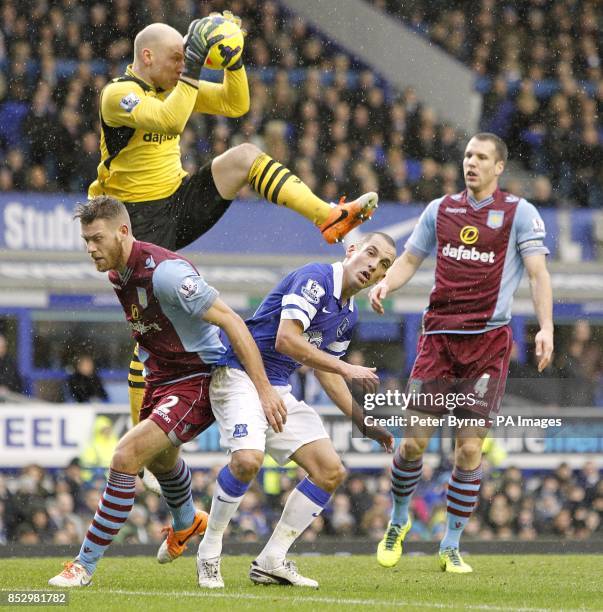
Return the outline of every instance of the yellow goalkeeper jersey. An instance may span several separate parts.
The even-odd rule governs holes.
[[[114,79],[103,88],[100,101],[101,155],[97,178],[89,187],[88,196],[109,195],[125,202],[150,202],[168,197],[177,190],[187,173],[183,170],[180,155],[180,135],[193,111],[235,117],[245,114],[249,108],[249,94],[247,78],[244,67],[234,71],[225,71],[222,84],[199,81],[199,89],[181,80],[170,92],[156,89],[133,72],[129,65],[125,75]]]

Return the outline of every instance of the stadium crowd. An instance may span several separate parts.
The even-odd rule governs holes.
[[[389,0],[372,0],[374,5],[401,19],[416,32],[424,36],[472,69],[476,77],[478,90],[484,94],[481,128],[496,133],[509,144],[511,159],[520,160],[525,169],[539,176],[538,197],[531,199],[545,205],[555,205],[560,201],[572,201],[581,206],[599,208],[603,205],[603,67],[603,16],[596,1],[556,0],[531,0],[511,3],[488,0],[472,3],[437,0],[422,0],[406,3]],[[547,177],[551,180],[553,190],[545,188]]]
[[[512,466],[503,470],[491,469],[489,477],[482,487],[479,505],[466,530],[467,536],[482,539],[511,539],[532,540],[542,537],[584,539],[603,536],[603,480],[595,465],[587,461],[580,470],[573,471],[564,463],[551,473],[529,473]],[[91,517],[95,511],[105,480],[104,471],[89,472],[74,461],[64,470],[52,473],[34,465],[25,467],[15,476],[0,475],[0,544],[79,544]],[[390,517],[390,480],[387,470],[379,473],[351,472],[343,486],[335,494],[326,510],[303,535],[304,541],[314,541],[320,532],[333,536],[381,538]],[[294,467],[286,469],[267,468],[245,496],[228,536],[237,541],[264,541],[272,530],[287,496],[294,488],[299,477]],[[426,465],[411,507],[414,519],[410,540],[435,540],[441,536],[446,510],[445,490],[451,468],[444,462],[436,470]],[[164,537],[160,529],[169,522],[169,514],[164,501],[154,494],[139,489],[135,506],[126,526],[119,534],[120,543],[160,543]],[[194,500],[199,507],[208,509],[218,468],[208,471],[194,471],[192,483]]]
[[[196,3],[191,0],[156,1],[116,0],[110,5],[100,2],[62,2],[2,0],[0,27],[0,153],[0,188],[4,191],[84,191],[95,176],[98,159],[98,93],[109,79],[121,74],[131,57],[134,34],[151,21],[164,21],[185,33],[191,17],[227,8],[241,15],[249,34],[245,58],[254,99],[251,111],[238,121],[204,115],[190,121],[181,138],[186,170],[193,171],[208,159],[241,142],[249,140],[294,169],[305,182],[325,199],[336,200],[341,194],[377,190],[382,199],[403,203],[428,201],[444,192],[454,193],[462,187],[460,179],[461,142],[455,128],[442,122],[409,86],[404,92],[394,91],[372,72],[316,34],[303,20],[286,15],[277,3],[240,0]],[[548,100],[534,85],[537,77],[526,75],[520,84],[507,75],[503,78],[481,69],[484,79],[494,78],[486,94],[483,126],[508,138],[513,151],[539,175],[527,193],[539,204],[555,205],[558,200],[574,200],[582,205],[600,206],[601,168],[596,119],[597,103],[600,118],[602,86],[598,90],[598,102],[587,94],[592,88],[580,89],[571,75],[574,63],[565,60],[567,78],[562,90]],[[444,10],[441,19],[462,22],[464,54],[489,52],[483,63],[497,55],[501,32],[487,29],[496,44],[481,43],[470,12]],[[424,1],[425,14],[420,29],[439,31],[430,17],[429,2]],[[564,131],[573,154],[563,155],[559,131]],[[595,66],[586,72],[592,86],[598,70]],[[554,64],[555,50],[546,48],[542,52]],[[523,186],[513,183],[512,188],[523,195]],[[480,15],[491,12],[486,3]],[[544,172],[553,179],[554,192]],[[520,95],[509,98],[517,89]]]

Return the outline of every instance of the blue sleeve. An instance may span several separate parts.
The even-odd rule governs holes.
[[[173,309],[180,309],[192,317],[200,318],[206,313],[218,297],[218,290],[208,285],[191,264],[183,260],[165,260],[158,265],[153,274],[153,291],[161,306]]]
[[[543,242],[546,235],[546,231],[544,222],[534,205],[522,198],[518,204],[514,220],[516,235],[517,247],[522,257],[538,254],[543,254],[548,255],[549,251]]]
[[[425,209],[421,215],[417,224],[405,245],[405,249],[415,256],[423,258],[427,257],[433,250],[437,244],[436,228],[436,224],[438,209],[445,196],[432,201]]]
[[[288,285],[284,290],[281,305],[281,319],[297,320],[301,322],[304,331],[308,329],[319,308],[326,303],[330,289],[327,278],[324,272],[316,268],[304,267],[293,274]]]

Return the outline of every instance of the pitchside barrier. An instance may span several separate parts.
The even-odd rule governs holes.
[[[490,555],[494,554],[517,555],[531,554],[536,555],[549,554],[553,555],[566,554],[603,554],[603,538],[588,540],[546,539],[531,541],[479,541],[464,537],[462,544],[462,553]],[[377,543],[369,538],[337,538],[321,536],[316,542],[299,541],[294,544],[292,549],[293,553],[304,555],[336,555],[340,556],[361,555],[371,555],[375,553]],[[77,551],[78,546],[40,545],[31,546],[14,544],[0,546],[0,558],[19,557],[55,557],[71,559]],[[111,557],[124,557],[143,556],[153,558],[157,555],[157,544],[130,544],[110,546],[104,556]],[[224,542],[223,555],[257,555],[262,545],[258,542],[239,542],[229,541],[227,537]],[[437,551],[437,542],[415,541],[408,539],[404,544],[404,556],[432,555]],[[183,554],[189,556],[196,555],[197,546],[190,546]]]
[[[120,437],[130,426],[129,408],[125,405],[91,404],[56,404],[31,402],[26,404],[10,403],[0,404],[0,469],[11,470],[34,464],[47,468],[64,468],[72,460],[81,456],[91,441],[96,417],[108,417],[113,423],[114,432]],[[589,459],[603,469],[603,408],[545,408],[538,410],[505,406],[504,414],[513,418],[513,423],[500,423],[500,428],[493,428],[493,441],[496,447],[496,466],[502,468],[512,465],[524,469],[554,469],[562,462],[567,462],[573,469],[580,469]],[[350,469],[383,469],[390,465],[391,457],[384,453],[375,442],[362,437],[360,432],[333,406],[316,407],[336,448]],[[224,464],[226,455],[220,444],[218,431],[215,424],[195,440],[183,446],[184,455],[191,468],[206,469]],[[433,437],[425,462],[437,465],[442,454],[448,454],[452,448],[455,423],[445,421],[441,432]],[[370,409],[365,415],[375,419],[376,413]]]

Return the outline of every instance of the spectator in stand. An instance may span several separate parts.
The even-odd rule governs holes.
[[[439,177],[438,166],[436,162],[431,158],[423,159],[421,177],[415,186],[415,195],[417,201],[429,202],[441,196],[443,186]]]
[[[55,524],[50,519],[45,507],[41,506],[41,507],[34,509],[31,518],[31,524],[35,533],[38,536],[39,542],[51,542],[57,529]]]
[[[24,384],[15,361],[8,353],[8,343],[6,337],[0,333],[0,397],[5,396],[7,392],[20,393],[24,393]]]
[[[369,509],[371,505],[371,496],[368,491],[366,485],[366,481],[359,475],[351,474],[346,483],[344,489],[350,500],[350,511],[354,518],[354,524],[357,535],[358,533],[362,518]]]
[[[8,96],[6,100],[0,104],[0,125],[2,125],[2,130],[0,134],[0,147],[8,149],[20,147],[24,145],[23,136],[21,132],[21,126],[28,113],[29,107],[27,88],[24,78],[14,78],[9,80]]]
[[[19,524],[17,531],[17,543],[21,545],[30,546],[36,546],[40,544],[40,538],[38,534],[29,522]]]
[[[59,477],[57,484],[57,490],[62,485],[63,490],[70,493],[73,497],[76,511],[79,512],[83,510],[85,511],[86,503],[84,496],[82,472],[80,466],[80,462],[78,458],[73,458]],[[93,509],[96,509],[97,501]]]
[[[601,367],[602,354],[599,344],[593,341],[590,323],[586,320],[580,319],[574,325],[571,337],[564,351],[560,352],[557,365],[559,373],[559,378],[563,379],[560,402],[562,406],[594,406],[595,389]]]
[[[600,478],[599,471],[593,461],[587,461],[584,465],[582,469],[578,474],[577,479],[578,483],[585,489],[585,498],[587,503],[592,503],[597,496],[603,492],[603,487]]]
[[[6,156],[5,169],[10,172],[12,188],[17,191],[21,191],[25,189],[26,183],[25,158],[22,149],[14,148],[9,150]]]
[[[546,176],[542,175],[537,175],[532,182],[532,193],[530,200],[537,208],[556,207],[558,203],[552,187],[550,179]]]
[[[90,355],[84,354],[76,358],[74,368],[74,372],[67,377],[67,387],[69,392],[70,398],[79,403],[99,402],[98,401],[106,402],[109,398],[102,381],[96,370],[94,362]]]
[[[351,510],[351,503],[348,495],[342,493],[338,493],[334,495],[332,502],[332,512],[329,519],[330,526],[334,534],[340,536],[349,536],[354,533],[355,525],[355,520]]]
[[[113,430],[113,422],[107,416],[99,415],[95,419],[91,436],[80,457],[80,464],[83,470],[82,475],[83,480],[87,482],[105,473],[111,462],[112,456],[119,439]]]
[[[22,523],[30,522],[34,509],[43,507],[51,497],[53,490],[53,484],[43,469],[36,465],[30,465],[23,468],[20,474],[9,482],[10,487],[4,491],[6,516],[5,521],[7,534],[9,539],[18,539],[17,530]]]

